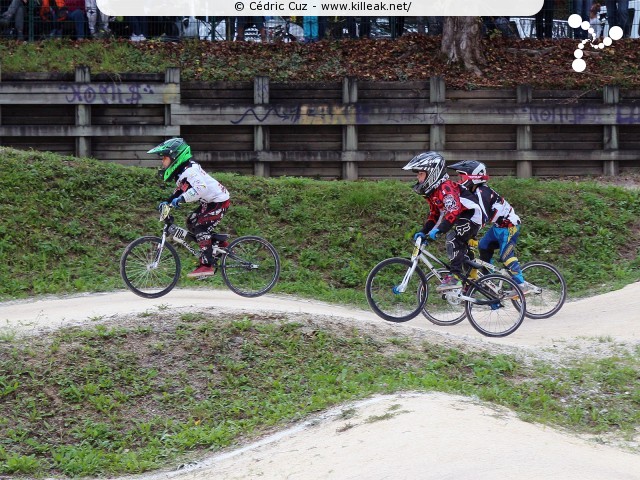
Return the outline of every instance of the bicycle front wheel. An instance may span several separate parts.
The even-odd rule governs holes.
[[[428,295],[427,284],[425,275],[417,266],[403,293],[396,293],[395,287],[400,285],[408,271],[412,266],[412,262],[407,259],[394,257],[384,260],[374,267],[369,274],[366,281],[365,292],[368,303],[375,313],[385,320],[393,322],[406,322],[416,317],[422,309]],[[419,294],[426,290],[426,295]]]
[[[268,241],[256,236],[243,236],[233,241],[227,248],[227,253],[224,257],[221,264],[222,278],[229,289],[240,296],[249,297],[257,297],[263,295],[273,288],[279,278],[280,270],[280,259],[276,250]]]
[[[451,291],[439,294],[435,291],[445,276],[451,275],[450,271],[446,269],[438,269],[436,274],[432,273],[427,275],[428,295],[422,313],[430,322],[436,325],[445,326],[455,325],[464,320],[466,316],[465,307],[465,302],[461,299],[457,297],[457,291]]]
[[[546,262],[540,261],[532,261],[522,265],[522,272],[526,282],[529,284],[529,291],[526,295],[527,302],[525,315],[530,318],[535,319],[541,319],[548,318],[556,314],[562,307],[565,302],[567,294],[567,288],[565,280],[556,267]]]
[[[126,285],[133,293],[145,298],[159,298],[172,290],[179,281],[181,265],[179,256],[174,247],[166,242],[160,249],[162,238],[153,236],[146,236],[135,240],[126,247],[120,259],[120,274]]]
[[[504,337],[516,331],[524,320],[526,308],[525,297],[513,279],[499,274],[490,274],[480,278],[469,288],[467,295],[473,299],[466,302],[465,308],[467,316],[473,328],[483,335],[491,337]]]

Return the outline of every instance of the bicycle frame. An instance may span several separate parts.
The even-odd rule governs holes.
[[[475,258],[472,260],[468,260],[467,263],[474,268],[478,269],[482,275],[481,268],[484,268],[490,272],[503,275],[512,278],[513,276],[506,267],[499,267],[489,262],[483,260],[479,258]],[[543,290],[541,288],[535,285],[529,283],[531,290],[532,288],[533,293],[539,293]],[[470,245],[470,249],[477,253],[477,251],[474,246]]]
[[[412,265],[404,276],[403,280],[397,288],[398,293],[405,293],[408,282],[416,270],[419,261],[427,266],[429,271],[439,279],[442,280],[439,273],[431,260],[450,271],[450,266],[441,260],[425,248],[428,244],[425,240],[424,244],[419,236],[415,241],[414,247],[411,258]],[[454,295],[456,299],[469,302],[480,305],[486,305],[494,303],[495,299],[482,300],[464,295],[464,287],[455,293],[453,291],[444,293],[447,295]],[[464,273],[461,277],[464,286],[473,286],[487,297],[491,297],[495,292],[489,291],[477,283]]]
[[[186,229],[175,225],[173,217],[170,213],[172,207],[167,204],[162,206],[160,214],[160,221],[164,222],[163,230],[157,258],[152,265],[156,267],[168,237],[172,236],[174,242],[180,244],[186,249],[195,257],[199,259],[202,253],[190,245],[189,241],[193,242],[197,242],[195,235]],[[212,256],[215,258],[221,258],[229,254],[227,249],[214,244],[212,247]],[[246,263],[253,269],[259,268],[259,265]],[[242,260],[231,253],[229,257],[238,260]]]
[[[190,245],[189,241],[193,242],[197,241],[193,233],[179,226],[175,225],[173,217],[170,213],[172,207],[167,204],[162,206],[160,214],[160,221],[164,221],[164,225],[159,250],[159,254],[163,249],[166,241],[169,236],[172,236],[174,242],[180,244],[191,253],[194,257],[198,258],[202,255],[201,252]],[[214,257],[228,254],[227,250],[214,244],[212,253]],[[157,259],[154,265],[157,266]]]

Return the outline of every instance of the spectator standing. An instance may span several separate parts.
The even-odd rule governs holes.
[[[109,17],[98,10],[97,5],[97,0],[85,0],[85,8],[87,17],[89,34],[92,38],[99,34],[106,35],[104,34],[109,34]],[[98,25],[98,17],[100,21],[99,28]]]
[[[542,9],[535,15],[536,36],[538,39],[549,38],[553,38],[553,26],[554,4],[554,0],[544,0]]]
[[[589,16],[591,4],[591,0],[573,0],[573,13],[580,15],[583,21],[588,20]],[[582,39],[586,39],[588,36],[588,32],[580,27],[575,29],[574,30],[574,38]]]
[[[319,40],[319,17],[315,16],[304,16],[303,19],[303,28],[304,32],[305,42],[314,42]]]
[[[147,26],[147,17],[141,16],[133,16],[129,18],[131,33],[130,40],[136,42],[141,41],[145,41],[148,35]]]
[[[444,17],[440,16],[426,16],[427,30],[427,35],[433,36],[436,35],[441,35],[443,30]]]
[[[86,25],[84,0],[42,0],[40,15],[43,21],[51,21],[54,26],[49,36],[56,37],[62,37],[65,22],[72,22],[75,28],[75,35],[76,39],[81,39],[85,38]]]
[[[349,38],[354,39],[358,37],[358,30],[356,17],[346,17],[346,23],[348,36]]]
[[[607,19],[609,27],[618,26],[623,29],[624,36],[629,36],[629,32],[627,27],[628,19],[628,14],[629,0],[606,0],[605,4],[607,11]]]
[[[390,17],[391,36],[393,40],[394,39],[398,38],[402,35],[404,31],[405,21],[405,17],[401,16],[396,17]]]
[[[24,40],[24,20],[28,5],[28,0],[12,0],[6,12],[3,13],[0,17],[0,30],[6,29],[10,24],[13,19],[16,32],[16,40]]]
[[[357,17],[346,17],[347,29],[349,38],[355,39],[358,38],[369,38],[371,31],[371,17],[364,16],[360,18],[360,24],[358,29],[358,24]]]
[[[598,3],[593,3],[591,7],[589,15],[589,19],[590,25],[593,29],[597,37],[603,37],[603,29],[604,25],[600,18],[600,11],[601,5]]]
[[[322,40],[326,38],[327,33],[327,29],[328,17],[324,16],[320,16],[319,18],[318,16],[318,36],[319,40]]]
[[[327,21],[327,16],[304,16],[303,19],[303,28],[304,32],[305,42],[313,42],[324,39],[326,37]]]

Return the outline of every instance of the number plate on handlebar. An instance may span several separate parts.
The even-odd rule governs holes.
[[[182,228],[178,227],[177,227],[174,233],[173,237],[176,241],[183,242],[186,238],[188,231]]]
[[[420,250],[420,247],[416,246],[415,245],[412,255],[412,257],[414,257],[418,255]]]

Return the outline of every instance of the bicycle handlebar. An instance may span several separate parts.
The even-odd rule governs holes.
[[[168,203],[164,203],[161,208],[160,211],[160,216],[159,221],[164,221],[170,214],[171,209],[174,208]]]

